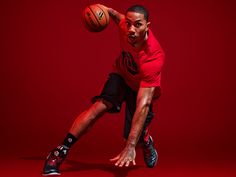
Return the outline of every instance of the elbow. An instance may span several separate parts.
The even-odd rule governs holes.
[[[136,107],[137,105],[137,109],[142,110],[141,112],[144,112],[142,111],[146,112],[148,109],[149,111],[149,109],[151,105],[151,100],[145,100],[147,101],[142,101],[138,103],[137,103]]]
[[[144,109],[149,109],[151,105],[151,102],[146,102],[143,106]]]

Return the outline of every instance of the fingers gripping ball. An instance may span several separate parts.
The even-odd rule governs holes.
[[[109,15],[106,9],[102,6],[98,4],[92,4],[94,5],[90,5],[85,8],[82,15],[83,22],[85,26],[89,31],[94,32],[99,32],[105,29],[109,23]]]

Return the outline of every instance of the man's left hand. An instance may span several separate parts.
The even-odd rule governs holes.
[[[115,161],[115,166],[123,167],[125,164],[125,167],[128,167],[132,161],[133,165],[136,165],[135,159],[136,155],[135,147],[125,147],[123,151],[118,155],[115,157],[109,160],[111,161]]]

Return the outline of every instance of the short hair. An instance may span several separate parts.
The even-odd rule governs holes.
[[[143,14],[146,21],[148,21],[149,17],[149,12],[148,11],[144,6],[140,5],[134,5],[132,6],[127,9],[125,14],[127,15],[128,12],[135,12]]]

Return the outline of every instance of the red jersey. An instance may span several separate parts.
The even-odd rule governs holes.
[[[136,52],[132,46],[128,42],[126,33],[125,20],[121,20],[119,26],[120,30],[121,52],[120,56],[116,60],[114,67],[115,71],[122,76],[129,87],[137,92],[140,87],[159,87],[161,79],[161,69],[163,65],[164,59],[164,53],[159,43],[155,38],[150,29],[148,32],[148,38],[140,51]]]

